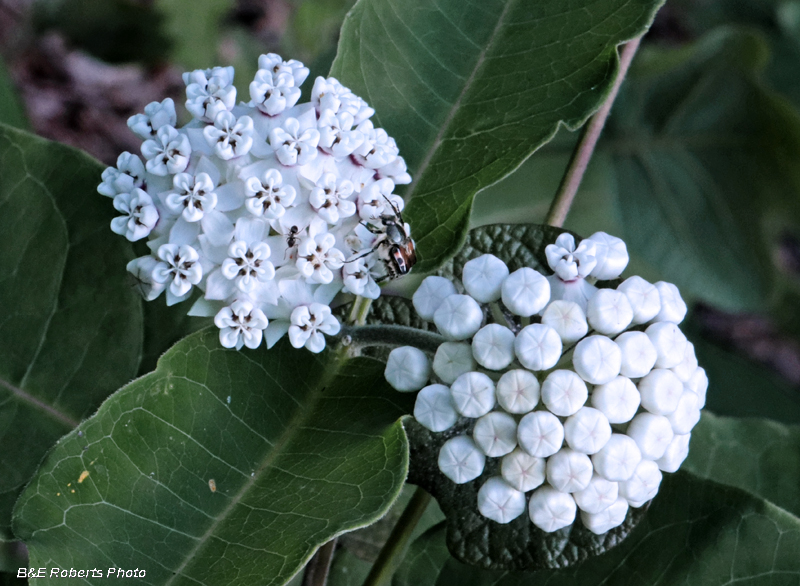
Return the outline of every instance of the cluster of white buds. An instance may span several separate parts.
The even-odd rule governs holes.
[[[309,103],[298,103],[309,70],[299,62],[271,54],[260,56],[259,69],[249,88],[250,101],[237,103],[232,66],[185,73],[186,108],[195,119],[179,129],[173,100],[150,103],[143,114],[132,116],[127,124],[143,141],[140,155],[124,152],[115,166],[104,171],[98,192],[111,198],[120,215],[110,223],[113,231],[133,241],[147,238],[151,254],[133,260],[128,266],[147,301],[165,292],[168,306],[187,299],[196,286],[203,295],[189,310],[190,315],[214,317],[224,347],[257,347],[265,337],[269,348],[288,332],[292,345],[318,352],[326,346],[323,334],[335,335],[341,327],[328,306],[340,291],[375,299],[381,294],[377,281],[408,271],[409,263],[397,270],[395,244],[410,241],[409,227],[399,217],[405,201],[393,192],[396,185],[412,181],[394,140],[369,120],[375,111],[334,78],[316,78]]]
[[[528,267],[511,272],[503,261],[487,253],[466,263],[462,271],[463,295],[447,278],[427,277],[412,298],[419,316],[431,322],[448,341],[439,346],[432,361],[420,350],[404,346],[391,352],[384,375],[399,392],[419,391],[413,415],[417,421],[432,432],[445,432],[463,418],[470,419],[471,434],[456,435],[442,444],[437,464],[442,473],[457,484],[473,481],[483,473],[487,458],[500,458],[500,476],[489,478],[479,490],[477,506],[482,516],[505,524],[527,511],[533,524],[548,533],[573,524],[579,510],[583,525],[598,535],[622,524],[630,507],[641,507],[656,495],[664,472],[676,472],[688,454],[690,431],[699,420],[708,383],[704,369],[698,366],[693,346],[678,327],[688,310],[674,285],[664,282],[652,284],[635,275],[613,288],[597,288],[595,283],[618,278],[629,263],[625,242],[601,232],[583,240],[576,248],[573,237],[565,232],[545,250],[553,275],[545,276]]]

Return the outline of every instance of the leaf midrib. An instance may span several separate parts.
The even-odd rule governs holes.
[[[0,386],[4,387],[10,391],[12,395],[21,401],[29,405],[39,409],[54,419],[65,425],[70,430],[78,426],[79,422],[23,390],[5,380],[0,379]]]

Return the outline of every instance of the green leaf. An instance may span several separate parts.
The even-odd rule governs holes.
[[[171,58],[186,69],[206,69],[217,65],[219,36],[224,17],[234,6],[233,0],[156,0],[155,6],[157,11],[164,19],[163,31],[173,43]]]
[[[482,571],[450,559],[442,566],[436,549],[431,557],[436,563],[424,558],[420,561],[434,575],[417,582],[396,582],[396,586],[428,586],[434,584],[442,586],[528,586],[535,583],[553,586],[632,584],[639,586],[686,584],[701,586],[740,583],[756,586],[796,584],[800,578],[800,564],[796,555],[800,548],[800,520],[774,505],[738,489],[695,477],[685,472],[665,476],[659,493],[644,519],[624,542],[606,554],[569,568],[531,573],[493,572]],[[444,537],[442,530],[422,537],[441,542]],[[405,566],[399,575],[421,575]]]
[[[157,370],[123,388],[103,404],[98,413],[61,441],[47,459],[15,508],[15,532],[28,544],[32,565],[146,568],[149,584],[281,585],[298,572],[317,548],[335,535],[372,523],[383,515],[396,498],[405,480],[408,458],[407,440],[398,417],[410,411],[412,398],[392,390],[383,378],[384,364],[369,358],[350,359],[331,349],[318,356],[292,348],[286,340],[271,349],[233,351],[220,348],[217,329],[211,327],[182,340],[160,359]]]
[[[772,302],[777,278],[773,259],[776,240],[786,228],[800,226],[800,177],[796,163],[800,158],[800,116],[782,99],[763,87],[759,75],[768,54],[760,37],[726,28],[685,49],[642,49],[618,97],[589,172],[588,183],[581,189],[565,226],[586,234],[603,229],[624,239],[642,276],[675,282],[687,299],[701,299],[728,310],[762,310]],[[480,195],[474,223],[515,217],[522,221],[540,221],[557,184],[554,180],[566,166],[569,155],[569,136],[536,154],[520,171]]]
[[[412,542],[407,553],[392,582],[393,586],[434,586],[441,570],[451,557],[446,545],[446,523],[439,523]]]
[[[22,105],[8,70],[4,62],[0,59],[0,123],[26,130],[30,127]]]
[[[0,305],[4,314],[0,322],[0,437],[5,455],[0,466],[0,537],[8,534],[12,506],[47,450],[63,435],[94,411],[107,395],[136,374],[142,347],[142,324],[141,301],[127,282],[126,263],[133,256],[129,242],[110,233],[109,222],[115,213],[110,200],[97,194],[96,189],[103,166],[88,156],[73,149],[0,124],[0,232],[5,240],[0,255]]]
[[[550,139],[561,124],[576,129],[606,98],[618,68],[617,45],[645,32],[661,2],[657,0],[604,0],[566,4],[558,0],[493,0],[465,5],[459,0],[444,0],[433,5],[426,0],[360,0],[346,18],[332,73],[376,109],[376,122],[395,138],[415,180],[404,194],[409,201],[405,218],[412,225],[420,256],[419,272],[430,272],[458,250],[467,232],[473,195],[513,171],[535,150]]]
[[[800,426],[753,418],[742,419],[717,416],[705,410],[702,419],[692,432],[691,448],[689,456],[683,467],[694,474],[749,491],[783,508],[796,516],[800,516]]]

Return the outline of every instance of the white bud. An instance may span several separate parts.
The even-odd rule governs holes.
[[[611,436],[611,427],[607,418],[601,411],[590,407],[583,407],[564,422],[565,440],[572,450],[586,454],[593,454],[597,452],[607,443]]]
[[[439,346],[434,357],[433,364],[433,370],[442,381],[447,384],[451,384],[462,374],[475,370],[476,364],[472,352],[472,347],[468,343],[450,342],[445,342]]]
[[[668,415],[676,410],[680,398],[683,393],[683,385],[674,373],[669,370],[656,368],[639,381],[638,388],[641,395],[641,405],[650,412],[659,415]]]
[[[546,474],[549,484],[561,492],[572,493],[586,488],[591,480],[593,472],[593,465],[588,455],[574,451],[569,448],[564,448],[546,460]]]
[[[453,426],[458,418],[458,414],[454,407],[450,390],[446,385],[435,384],[424,387],[417,396],[414,411],[414,417],[421,425],[434,432],[442,432]]]
[[[496,398],[501,407],[509,413],[522,414],[531,412],[539,402],[540,394],[540,383],[534,374],[525,370],[517,369],[505,372],[496,385]]]
[[[573,281],[564,281],[557,275],[551,275],[547,277],[551,291],[550,300],[562,300],[574,302],[585,312],[587,308],[588,300],[599,290],[595,286],[589,283],[586,279],[580,278]]]
[[[446,298],[434,313],[433,320],[440,333],[447,338],[455,340],[462,340],[472,337],[480,328],[483,317],[483,313],[479,304],[471,296],[455,294]]]
[[[592,456],[595,471],[609,481],[624,481],[630,478],[637,466],[641,460],[641,453],[634,440],[625,435],[615,433],[601,450]]]
[[[545,459],[532,456],[518,448],[509,454],[503,457],[501,464],[501,473],[503,477],[511,486],[520,491],[527,492],[536,488],[544,482],[546,473],[546,463]]]
[[[546,306],[550,299],[550,284],[544,276],[531,268],[523,267],[510,274],[502,284],[502,301],[506,308],[514,314],[523,317],[529,317],[540,312]]]
[[[684,352],[683,360],[677,365],[671,369],[684,384],[688,383],[691,378],[697,369],[698,363],[695,353],[694,346],[692,343],[687,341]]]
[[[662,457],[667,447],[673,439],[674,435],[670,422],[666,417],[649,413],[640,413],[633,418],[627,429],[626,434],[636,442],[644,459],[655,460]]]
[[[604,232],[598,232],[587,238],[595,243],[595,257],[597,262],[590,275],[600,280],[616,279],[620,276],[627,266],[629,261],[629,257],[625,243],[619,238],[610,235]]]
[[[559,335],[564,344],[570,344],[579,340],[585,336],[588,331],[588,325],[584,311],[577,303],[570,301],[560,300],[556,300],[549,303],[549,304],[542,314],[542,323],[553,328]]]
[[[472,352],[475,359],[478,363],[488,369],[495,370],[502,370],[509,366],[515,357],[514,349],[515,345],[515,337],[513,332],[507,327],[497,324],[488,324],[479,330],[475,335],[472,342]]]
[[[475,424],[472,435],[475,442],[486,455],[492,457],[500,457],[512,452],[517,445],[517,425],[515,419],[510,415],[506,413],[495,411],[480,417]]]
[[[524,416],[519,422],[517,432],[517,439],[520,447],[531,456],[546,458],[557,452],[562,446],[564,439],[564,430],[562,424],[555,415],[546,411],[535,411]]]
[[[529,516],[534,525],[546,532],[553,532],[572,524],[576,518],[577,506],[572,496],[559,491],[549,486],[543,486],[535,491],[532,495],[529,502]]]
[[[583,380],[572,371],[568,370],[556,370],[547,377],[542,385],[541,394],[543,403],[553,414],[566,417],[575,413],[584,405],[588,397],[588,389]]]
[[[610,382],[603,385],[596,386],[593,390],[591,398],[591,404],[605,415],[609,422],[615,424],[624,423],[630,421],[636,413],[640,404],[640,393],[630,379],[623,376],[619,376]]]
[[[699,400],[697,405],[699,409],[702,409],[705,405],[708,386],[709,382],[705,371],[702,367],[698,367],[686,385],[686,387],[697,395]]]
[[[619,346],[622,353],[620,372],[622,375],[631,378],[641,378],[650,372],[654,366],[657,359],[657,353],[655,348],[649,337],[644,332],[636,331],[629,331],[621,334],[615,339],[615,343]]]
[[[501,296],[501,288],[505,279],[509,274],[509,269],[503,261],[491,254],[486,254],[466,262],[462,271],[462,282],[468,294],[481,303],[487,303],[497,301]]]
[[[623,292],[628,299],[634,314],[632,324],[641,324],[649,322],[658,315],[661,310],[661,304],[660,295],[657,287],[639,276],[632,276],[618,286],[617,290]]]
[[[621,292],[610,289],[599,289],[595,295],[589,299],[586,313],[588,322],[594,330],[601,334],[612,335],[622,332],[629,326],[633,318],[633,311],[627,297]]]
[[[619,490],[617,482],[611,482],[596,474],[594,474],[587,487],[580,491],[575,492],[573,495],[579,508],[583,511],[594,514],[601,512],[617,500]]]
[[[522,365],[531,370],[545,370],[553,367],[558,362],[563,348],[560,336],[553,328],[542,324],[532,324],[522,329],[516,337],[514,345],[516,355]]]
[[[436,311],[447,297],[458,294],[452,282],[445,278],[437,276],[429,276],[424,279],[412,298],[413,305],[418,315],[423,319],[428,321],[432,321]]]
[[[495,389],[494,384],[488,376],[479,372],[469,372],[461,375],[451,384],[451,392],[454,404],[458,412],[466,417],[477,418],[489,413],[495,405]]]
[[[631,478],[619,484],[619,490],[620,496],[624,497],[631,505],[637,507],[654,498],[658,491],[662,478],[662,474],[655,462],[650,460],[642,460],[635,470]]]
[[[657,322],[671,322],[677,324],[682,322],[686,315],[687,311],[687,306],[682,298],[678,289],[674,284],[669,283],[662,281],[658,281],[655,285],[659,292],[661,303],[661,309],[654,319]]]
[[[477,447],[471,438],[462,435],[452,438],[444,443],[440,450],[438,461],[439,469],[456,484],[462,484],[477,478],[483,471],[485,464],[485,456]]]
[[[618,498],[615,502],[601,512],[594,514],[583,512],[581,514],[581,519],[583,523],[589,530],[598,535],[601,535],[616,527],[620,526],[624,521],[627,515],[629,508],[628,502],[622,498]]]
[[[512,487],[499,477],[492,477],[483,484],[479,491],[477,496],[479,512],[485,517],[502,524],[507,523],[518,517],[525,511],[526,505],[525,494]]]
[[[430,376],[431,366],[427,356],[419,349],[407,346],[392,349],[388,359],[385,371],[385,379],[397,390],[403,392],[411,392],[419,390],[426,385]]]
[[[678,403],[676,410],[667,417],[675,434],[678,435],[689,434],[700,419],[699,397],[690,390],[684,390]]]
[[[657,355],[655,366],[658,368],[671,368],[676,366],[682,362],[688,341],[677,325],[671,322],[658,322],[649,326],[645,331],[656,349]]]
[[[621,351],[615,342],[604,336],[595,335],[582,339],[575,347],[573,358],[573,364],[576,372],[586,381],[592,384],[606,384],[615,378],[620,374],[621,362]]]
[[[671,473],[676,472],[688,455],[690,439],[690,434],[676,435],[668,447],[663,457],[656,461],[659,468],[663,471]]]

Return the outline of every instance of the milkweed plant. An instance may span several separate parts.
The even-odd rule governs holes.
[[[20,226],[19,263],[0,290],[13,311],[4,324],[29,315],[29,337],[0,339],[9,361],[7,387],[21,407],[5,419],[32,429],[36,437],[12,449],[24,454],[0,515],[4,541],[18,540],[27,557],[16,576],[32,584],[105,582],[113,575],[151,584],[276,585],[302,578],[304,586],[565,583],[712,584],[770,576],[800,576],[796,556],[800,523],[782,484],[765,453],[797,432],[760,429],[764,446],[747,445],[749,423],[715,417],[713,365],[706,365],[691,309],[710,276],[689,263],[658,264],[669,252],[645,250],[638,221],[651,200],[626,209],[618,236],[605,224],[586,229],[587,236],[563,228],[587,167],[618,95],[640,92],[623,103],[632,112],[658,92],[641,81],[728,51],[742,32],[715,37],[690,57],[669,57],[658,71],[625,76],[660,3],[656,0],[561,3],[503,2],[479,7],[417,0],[402,9],[382,0],[360,0],[345,21],[331,74],[314,76],[302,62],[270,53],[259,56],[255,76],[237,87],[234,66],[218,66],[183,73],[185,100],[155,100],[126,122],[141,144],[105,169],[81,154],[2,127],[3,198],[29,183],[55,199],[34,214],[8,213]],[[562,128],[577,131],[559,188],[541,207],[538,182],[525,180],[524,206],[508,210],[503,181]],[[483,223],[473,210],[476,193],[489,188],[479,210],[522,223]],[[677,93],[690,76],[682,69],[663,86]],[[54,345],[55,333],[74,328],[70,346]],[[60,245],[28,250],[47,231]],[[626,173],[654,173],[645,156]],[[59,178],[89,195],[61,194]],[[760,468],[745,459],[760,449]],[[91,247],[91,263],[77,253]]]

